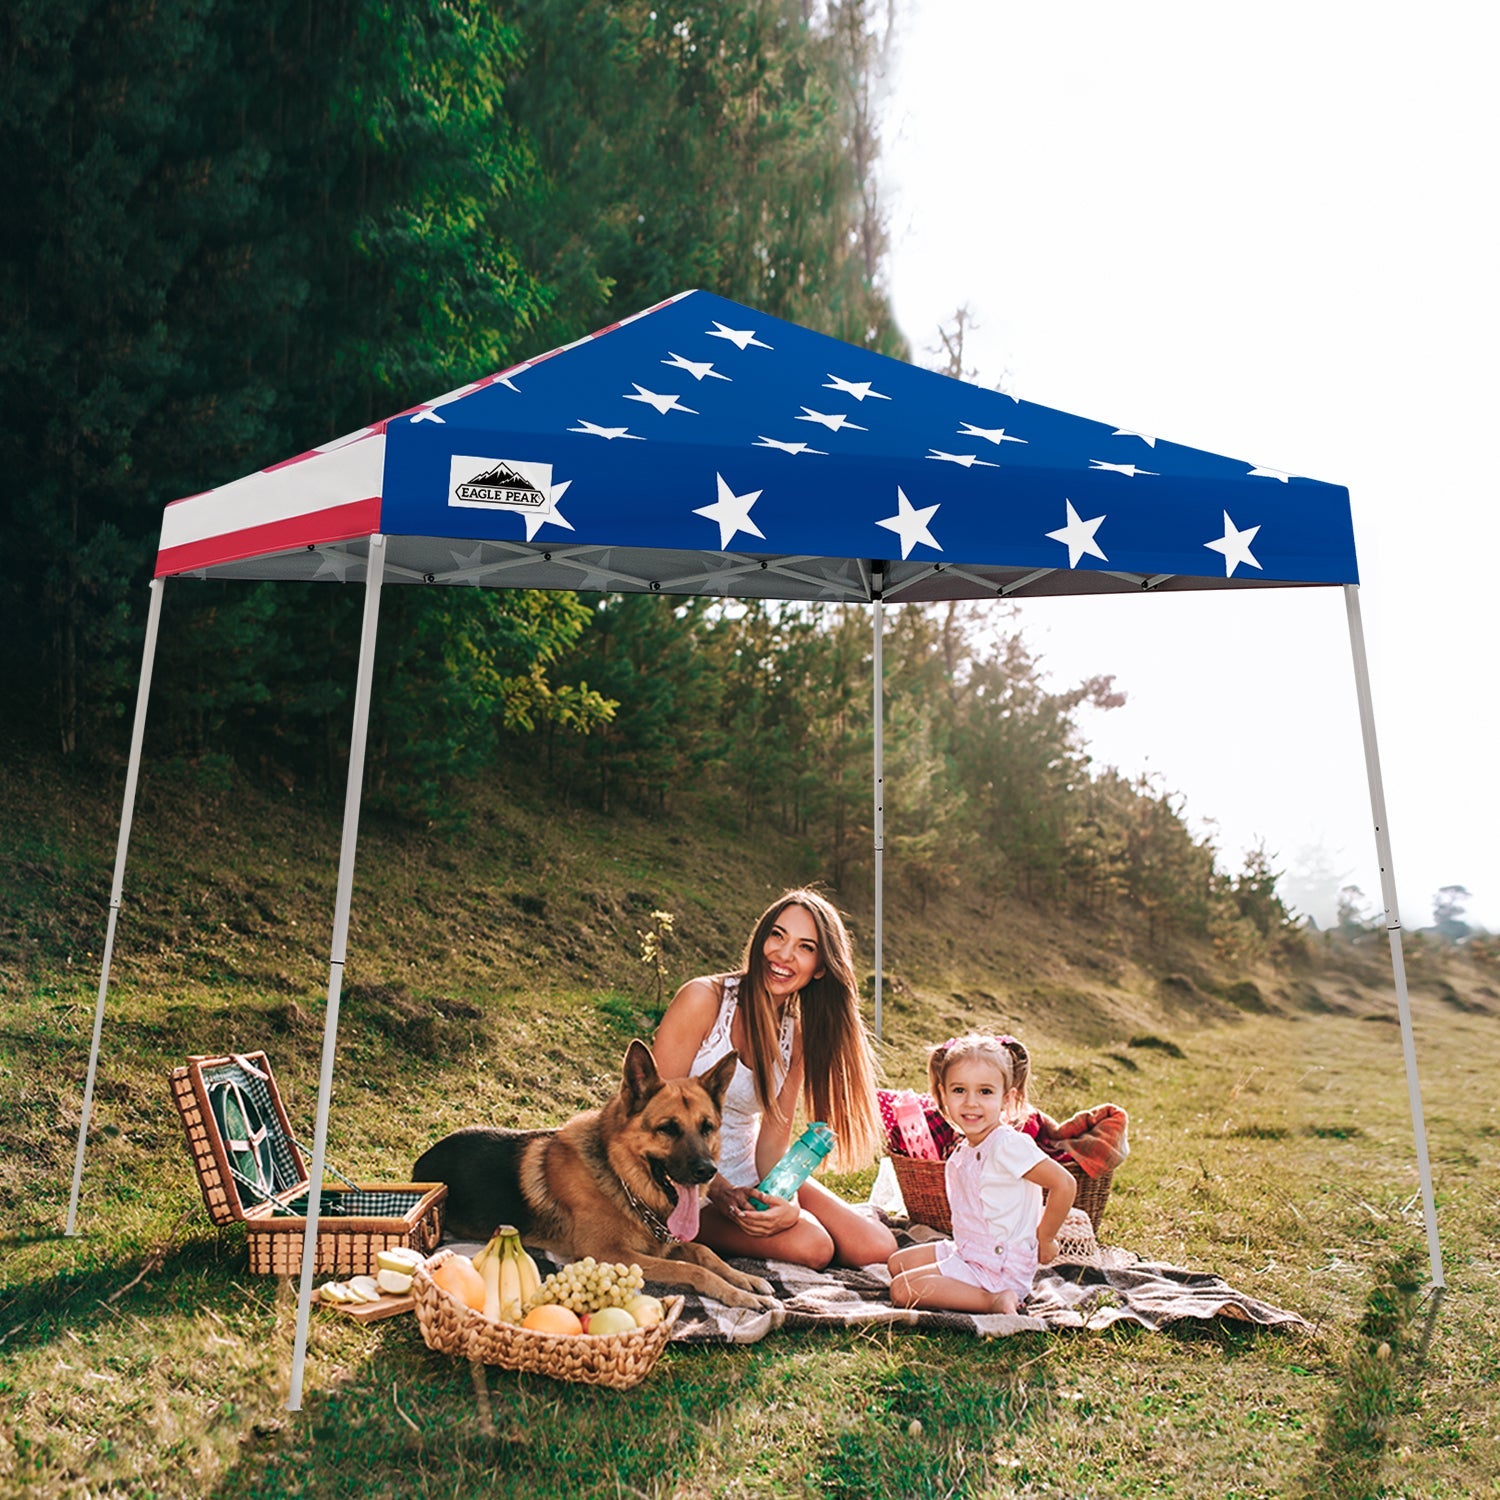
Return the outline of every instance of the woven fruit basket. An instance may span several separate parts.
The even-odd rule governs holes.
[[[938,1160],[891,1155],[891,1160],[911,1222],[925,1224],[943,1234],[951,1234],[952,1224],[945,1182],[945,1162]],[[1101,1224],[1112,1186],[1113,1170],[1109,1170],[1097,1177],[1089,1177],[1074,1163],[1062,1163],[1078,1184],[1073,1207],[1086,1213],[1095,1233]]]
[[[527,1330],[516,1324],[491,1322],[437,1285],[431,1271],[454,1252],[441,1250],[416,1271],[413,1281],[417,1321],[426,1345],[433,1350],[508,1369],[540,1374],[556,1379],[627,1389],[643,1381],[657,1362],[685,1303],[681,1295],[664,1299],[665,1317],[657,1326],[613,1335],[566,1335]]]

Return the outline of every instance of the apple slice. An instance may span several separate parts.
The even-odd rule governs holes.
[[[346,1285],[357,1301],[367,1303],[379,1300],[381,1293],[375,1278],[367,1275],[352,1277]]]
[[[419,1251],[407,1246],[396,1246],[377,1252],[377,1269],[404,1272],[409,1275],[425,1262],[425,1258]]]
[[[404,1295],[410,1292],[413,1281],[412,1275],[407,1271],[381,1267],[376,1274],[376,1282],[381,1292],[396,1295]]]

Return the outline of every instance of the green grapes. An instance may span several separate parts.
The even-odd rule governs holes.
[[[543,1303],[561,1304],[580,1316],[610,1306],[622,1306],[644,1288],[644,1275],[639,1265],[633,1264],[598,1262],[591,1256],[563,1266],[547,1276],[527,1303],[527,1309]]]

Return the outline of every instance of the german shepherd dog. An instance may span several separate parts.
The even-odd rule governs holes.
[[[769,1283],[736,1270],[707,1247],[693,1242],[698,1226],[700,1187],[716,1175],[722,1101],[737,1064],[732,1052],[700,1077],[661,1080],[650,1047],[635,1039],[626,1053],[620,1090],[604,1107],[580,1113],[556,1130],[512,1130],[478,1126],[461,1129],[435,1143],[416,1161],[413,1180],[448,1184],[447,1229],[457,1237],[487,1240],[500,1223],[515,1225],[525,1243],[564,1258],[591,1256],[600,1261],[638,1263],[647,1279],[690,1289],[730,1306],[780,1310]]]

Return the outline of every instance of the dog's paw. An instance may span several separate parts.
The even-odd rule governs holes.
[[[743,1290],[737,1291],[732,1305],[745,1307],[763,1313],[771,1313],[773,1327],[780,1327],[784,1321],[785,1311],[783,1303],[774,1295]]]
[[[763,1278],[752,1276],[747,1276],[748,1289],[754,1291],[760,1298],[772,1301],[777,1301],[775,1289],[770,1282]]]

